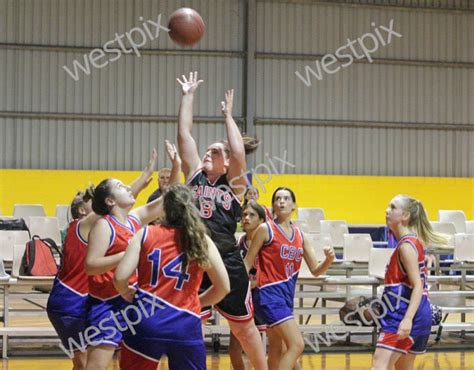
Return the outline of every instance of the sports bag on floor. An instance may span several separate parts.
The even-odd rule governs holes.
[[[21,275],[30,276],[55,276],[58,271],[58,266],[54,257],[53,250],[54,248],[60,256],[61,254],[55,242],[51,239],[48,238],[42,239],[36,234],[31,240],[26,243],[26,248],[22,260],[20,272]]]

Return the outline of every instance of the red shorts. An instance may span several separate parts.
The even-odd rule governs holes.
[[[122,345],[121,349],[120,368],[123,370],[156,370],[159,363],[153,360],[144,357],[132,351],[123,345]]]
[[[381,332],[379,336],[378,341],[376,347],[384,348],[390,350],[398,352],[405,354],[409,353],[416,354],[421,354],[426,352],[427,343],[430,335],[423,335],[413,338],[410,336],[400,340],[398,334],[394,333],[385,332]]]

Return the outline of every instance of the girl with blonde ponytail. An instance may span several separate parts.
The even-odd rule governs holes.
[[[426,212],[420,201],[406,195],[398,195],[391,200],[386,212],[386,223],[398,242],[387,266],[384,281],[385,286],[382,300],[387,303],[386,312],[381,321],[382,328],[373,358],[372,370],[387,370],[395,366],[397,370],[408,370],[413,368],[416,355],[426,352],[427,343],[431,330],[431,322],[432,318],[426,283],[427,271],[424,260],[424,244],[446,244],[447,240],[441,235],[434,232],[428,220]]]
[[[161,224],[147,226],[135,234],[115,272],[114,283],[117,290],[126,299],[131,300],[130,293],[129,278],[137,269],[138,275],[138,291],[134,296],[133,302],[136,307],[145,307],[148,313],[134,327],[134,333],[124,334],[124,346],[121,357],[121,368],[126,369],[155,369],[162,355],[167,354],[170,370],[206,369],[206,355],[201,326],[200,313],[201,306],[217,303],[230,291],[229,279],[223,262],[216,246],[206,234],[206,229],[193,202],[191,191],[186,186],[178,184],[170,187],[163,200],[164,219]],[[199,290],[204,272],[209,276],[212,286],[200,295]],[[155,303],[150,306],[150,302],[159,302],[159,309],[154,309]]]

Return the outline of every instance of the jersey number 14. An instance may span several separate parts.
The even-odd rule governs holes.
[[[189,281],[190,275],[188,272],[188,264],[184,265],[184,254],[180,254],[162,267],[162,273],[164,277],[170,278],[176,280],[174,288],[177,290],[182,290],[184,283]],[[158,284],[160,272],[161,254],[161,249],[154,249],[148,256],[148,261],[150,261],[152,265],[150,285],[155,288]]]

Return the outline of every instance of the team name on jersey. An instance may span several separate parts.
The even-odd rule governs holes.
[[[294,260],[298,262],[301,261],[303,256],[304,250],[303,248],[298,248],[292,245],[284,244],[282,244],[280,248],[280,255],[282,259],[287,260]]]
[[[231,194],[227,190],[229,186],[223,185],[227,189],[223,190],[219,187],[214,187],[206,185],[194,185],[192,189],[193,194],[194,198],[206,198],[210,200],[218,202],[222,205],[225,210],[230,210],[232,202],[233,199]]]

